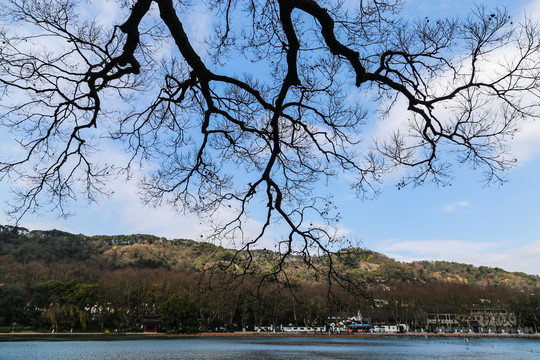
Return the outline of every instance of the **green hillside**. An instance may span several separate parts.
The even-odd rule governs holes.
[[[348,249],[335,259],[334,267],[351,283],[361,284],[361,292],[351,292],[341,286],[329,288],[326,279],[315,268],[325,269],[325,259],[314,259],[310,266],[294,256],[282,265],[290,287],[285,288],[277,281],[280,277],[263,277],[276,272],[274,260],[278,254],[268,250],[255,250],[248,254],[207,243],[183,239],[169,240],[149,235],[85,236],[55,230],[43,231],[0,226],[0,326],[8,327],[15,323],[32,329],[103,329],[107,328],[140,330],[140,322],[145,313],[156,311],[175,293],[196,306],[201,329],[246,328],[261,325],[285,323],[314,324],[322,322],[330,314],[361,311],[384,321],[407,321],[421,326],[423,316],[434,308],[454,308],[477,305],[481,302],[496,306],[512,307],[536,304],[539,280],[537,276],[505,271],[501,269],[440,261],[428,262],[401,263],[375,252],[361,249]]]
[[[21,228],[15,229],[5,226],[0,226],[0,254],[5,262],[50,264],[55,263],[66,265],[89,266],[98,266],[110,270],[130,267],[154,269],[161,268],[189,272],[198,272],[212,264],[229,262],[237,251],[212,244],[183,239],[169,240],[150,235],[89,236],[72,234],[56,230],[46,231],[31,231]],[[519,272],[508,272],[502,269],[443,261],[402,263],[372,251],[357,249],[356,255],[345,256],[341,265],[353,275],[371,282],[388,283],[403,281],[416,283],[451,282],[478,285],[506,286],[514,288],[536,287],[539,277]],[[262,270],[269,265],[268,260],[273,255],[270,250],[253,250],[253,267]],[[299,278],[306,278],[308,269],[291,270]]]

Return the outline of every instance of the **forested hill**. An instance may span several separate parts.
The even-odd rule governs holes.
[[[409,324],[413,328],[426,329],[427,314],[440,311],[461,314],[476,306],[505,308],[519,315],[520,324],[540,328],[540,294],[537,277],[520,273],[511,273],[500,269],[445,262],[429,262],[401,263],[369,250],[343,251],[333,262],[333,267],[348,279],[345,284],[361,284],[362,294],[342,288],[329,287],[314,268],[293,257],[283,264],[290,286],[285,289],[272,281],[261,286],[260,280],[275,270],[275,253],[268,250],[253,250],[249,256],[211,244],[189,240],[169,240],[148,235],[92,236],[77,235],[59,231],[32,231],[0,225],[0,333],[14,330],[45,331],[104,331],[111,328],[120,331],[141,331],[144,315],[158,311],[164,331],[222,331],[252,329],[256,326],[288,324],[299,326],[325,325],[329,316],[351,316],[360,311],[375,322],[387,324]],[[246,272],[238,259],[247,259],[250,265]],[[324,260],[313,259],[311,265],[324,264]],[[181,324],[176,321],[180,318],[186,320]],[[219,269],[218,273],[207,270]]]
[[[18,282],[24,273],[23,267],[40,269],[32,274],[33,282],[45,281],[58,276],[57,269],[76,272],[82,269],[92,269],[111,270],[127,268],[176,270],[187,273],[197,273],[211,264],[228,262],[236,251],[211,244],[183,239],[169,240],[150,235],[89,236],[73,234],[57,230],[45,231],[37,230],[31,231],[21,228],[0,225],[0,283]],[[533,288],[540,285],[540,277],[518,272],[508,272],[501,269],[442,261],[431,262],[421,261],[410,263],[402,263],[389,258],[382,254],[363,249],[358,256],[346,258],[345,267],[356,276],[365,278],[368,282],[385,283],[400,281],[416,283],[449,282],[488,286],[504,286],[514,288]],[[254,250],[253,270],[264,270],[268,256],[259,256],[270,250]],[[299,282],[308,282],[310,278],[308,268],[293,272]]]

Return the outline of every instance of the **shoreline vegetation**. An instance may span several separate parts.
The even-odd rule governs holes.
[[[210,332],[186,334],[180,333],[176,334],[158,333],[112,333],[108,334],[101,332],[78,332],[74,333],[68,332],[64,333],[18,332],[12,332],[8,333],[0,333],[0,339],[12,336],[17,337],[67,337],[102,336],[105,338],[115,337],[124,339],[129,337],[138,338],[175,338],[198,337],[329,337],[352,338],[350,337],[365,338],[394,337],[420,337],[424,338],[439,337],[474,338],[536,338],[540,339],[540,333],[529,334],[505,333],[439,333],[419,332],[397,333],[304,333],[300,332],[296,333],[272,332]]]

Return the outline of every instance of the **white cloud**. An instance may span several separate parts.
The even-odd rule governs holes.
[[[207,52],[208,46],[207,42],[211,35],[213,19],[205,4],[201,2],[202,3],[196,5],[191,8],[187,17],[184,21],[186,26],[186,32],[190,39],[192,45],[196,52],[201,56]]]
[[[526,6],[523,12],[525,16],[529,17],[530,18],[535,21],[540,21],[540,0],[533,0]]]
[[[517,158],[520,165],[532,159],[540,154],[540,121],[531,121],[530,119],[519,125],[520,130],[512,139],[508,139],[509,153]],[[391,110],[386,117],[379,119],[368,136],[381,142],[388,138],[399,129],[402,135],[408,136],[408,120],[410,116],[405,98],[401,97],[394,103]],[[509,44],[488,54],[479,62],[477,70],[479,79],[492,80],[505,71],[509,64],[515,64],[520,53],[515,44]],[[438,77],[429,85],[434,94],[443,95],[448,94],[449,90],[459,85],[454,77],[453,72],[449,72]],[[446,101],[443,106],[439,106],[433,111],[442,124],[454,122],[456,101]],[[535,21],[540,21],[540,0],[534,0],[529,3],[522,12],[516,14],[516,22],[523,21],[526,16]],[[524,107],[528,106],[537,107],[538,99],[536,95],[522,92],[522,103]],[[470,70],[470,62],[466,59],[460,72],[466,75]],[[493,118],[502,108],[500,104],[493,104],[491,117]],[[404,175],[405,169],[401,168],[392,175],[391,179],[399,178]],[[458,53],[454,57],[453,61],[457,63],[463,55]],[[460,80],[465,83],[469,79],[465,77]],[[379,109],[385,109],[385,104],[382,104]],[[481,111],[487,111],[487,106],[485,106]],[[411,138],[404,140],[410,144]],[[525,79],[522,85],[529,80]]]
[[[98,199],[98,203],[88,203],[82,195],[79,200],[69,203],[66,211],[74,214],[66,219],[58,217],[59,213],[48,211],[46,203],[39,214],[27,214],[22,220],[20,225],[31,230],[44,230],[57,229],[74,233],[82,233],[86,235],[108,235],[145,233],[170,239],[179,238],[184,238],[207,241],[212,233],[211,222],[203,220],[194,214],[185,214],[176,210],[170,205],[152,206],[143,204],[140,198],[140,193],[138,185],[143,174],[152,169],[150,164],[137,169],[129,180],[122,176],[113,177],[108,180],[105,190],[112,194],[108,197]],[[106,163],[122,166],[129,162],[130,157],[118,147],[102,138],[96,146],[100,150],[90,158],[94,165]],[[245,217],[242,224],[242,233],[245,238],[251,238],[260,232],[263,227],[261,222],[251,217]],[[257,247],[265,247],[273,250],[275,242],[273,237],[275,229],[271,227],[266,230],[265,236],[258,242]],[[234,214],[228,209],[224,209],[212,214],[212,221],[219,223],[229,222]],[[13,183],[0,182],[0,204],[12,200],[9,196],[9,187],[18,185]],[[238,247],[243,244],[239,232],[234,240],[218,239],[220,245],[227,247]],[[0,224],[9,224],[8,218],[0,212]],[[81,192],[85,191],[80,184],[75,184],[75,188]]]
[[[435,261],[440,260],[471,264],[478,266],[482,266],[498,267],[508,271],[518,271],[533,274],[540,275],[540,262],[537,261],[540,256],[540,240],[518,247],[508,249],[507,244],[512,242],[476,242],[460,240],[440,240],[418,241],[393,239],[383,241],[374,249],[397,260],[407,262],[419,260]]]
[[[109,29],[116,25],[119,25],[126,21],[128,16],[127,12],[119,6],[118,2],[113,0],[93,0],[90,7],[88,3],[81,5],[81,10],[83,17],[94,18],[106,29]]]
[[[210,221],[195,214],[186,214],[165,202],[158,206],[144,205],[140,199],[140,191],[138,185],[142,176],[150,167],[137,169],[136,174],[128,181],[121,177],[110,182],[107,187],[114,193],[110,198],[100,202],[95,207],[94,214],[99,217],[116,219],[125,233],[145,233],[168,238],[184,238],[207,241],[212,233],[212,227]],[[242,233],[247,237],[254,236],[262,228],[262,224],[256,220],[250,217],[243,219]],[[108,148],[107,155],[107,160],[117,164],[127,163],[127,154]],[[221,209],[212,214],[212,222],[222,224],[230,221],[231,213],[229,209]],[[241,245],[241,241],[238,237],[236,242],[228,242],[225,238],[219,245],[230,247],[237,247]],[[263,240],[267,240],[272,233],[270,229]]]
[[[456,210],[457,208],[468,207],[470,206],[470,203],[466,201],[460,201],[450,204],[444,206],[444,211],[448,213],[450,213]]]
[[[520,165],[534,158],[540,154],[540,121],[536,120],[524,124],[514,138],[509,143],[512,154],[517,157]]]

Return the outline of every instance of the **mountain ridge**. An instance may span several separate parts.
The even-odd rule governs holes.
[[[12,256],[14,260],[21,263],[36,262],[51,263],[55,262],[73,264],[79,262],[99,265],[106,268],[114,269],[126,267],[180,269],[188,271],[198,271],[209,263],[230,261],[236,250],[209,243],[186,239],[168,239],[147,234],[115,235],[99,235],[89,236],[57,230],[29,230],[22,227],[0,226],[0,256]],[[400,262],[380,253],[365,249],[359,249],[359,257],[346,260],[344,266],[353,270],[355,275],[366,277],[366,280],[385,283],[394,281],[425,282],[441,281],[494,286],[508,286],[516,288],[540,286],[540,277],[520,272],[509,272],[497,267],[480,266],[448,261],[428,261]],[[251,250],[256,265],[260,254],[275,253],[265,249]]]

